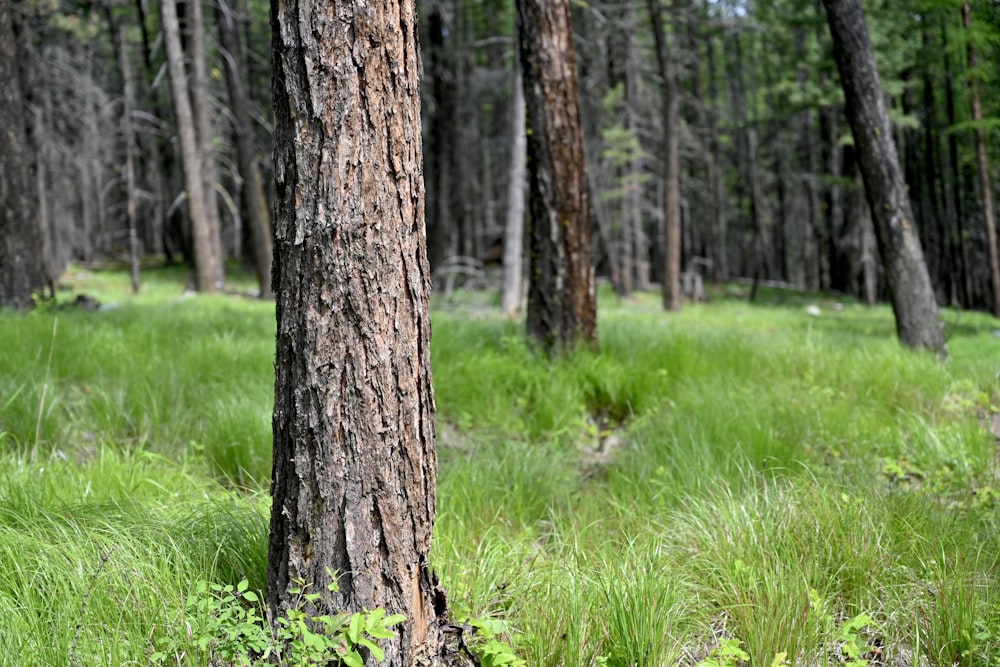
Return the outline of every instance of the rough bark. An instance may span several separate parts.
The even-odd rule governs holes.
[[[924,260],[894,142],[872,47],[859,0],[824,0],[834,45],[834,53],[845,94],[846,109],[855,142],[877,241],[891,295],[898,336],[901,342],[912,347],[929,349],[945,357],[946,349],[936,301]]]
[[[660,74],[663,80],[663,136],[665,202],[664,207],[665,246],[664,250],[663,303],[664,309],[670,311],[680,310],[683,304],[683,295],[680,282],[681,245],[680,158],[680,96],[676,68],[670,49],[666,42],[660,0],[649,0],[648,4],[650,12]]]
[[[0,307],[29,308],[33,306],[32,293],[44,284],[42,235],[36,220],[38,204],[35,195],[23,96],[18,67],[18,52],[13,24],[14,8],[9,0],[0,0],[0,118],[4,119],[0,140]]]
[[[527,158],[526,113],[521,70],[520,65],[515,64],[514,97],[512,107],[512,144],[510,171],[508,185],[507,207],[504,239],[502,309],[503,313],[509,315],[514,314],[521,309],[523,276],[523,229],[524,223],[526,163]]]
[[[272,223],[255,147],[253,122],[250,115],[251,103],[247,90],[245,73],[239,39],[234,4],[219,0],[217,7],[217,21],[223,58],[226,63],[226,74],[233,119],[239,169],[242,181],[242,191],[250,227],[250,236],[253,247],[253,259],[258,278],[260,299],[274,298],[271,286],[272,242]]]
[[[975,135],[977,165],[982,201],[993,298],[993,315],[1000,318],[1000,261],[998,254],[996,226],[994,217],[993,202],[985,142],[985,131],[982,125],[983,120],[978,82],[974,74],[971,83],[973,120],[976,124]],[[970,38],[967,47],[968,68],[973,73],[976,68],[976,57],[973,43]],[[963,2],[963,22],[967,31],[971,26],[971,14],[969,2]]]
[[[531,258],[527,323],[528,333],[549,350],[597,343],[596,289],[591,228],[589,191],[586,173],[569,0],[517,0],[519,41],[529,130],[528,140],[530,233]]]
[[[187,208],[191,226],[196,289],[201,292],[212,292],[222,288],[222,265],[214,251],[217,243],[213,241],[213,229],[206,217],[204,187],[201,177],[201,162],[198,150],[194,120],[188,93],[187,76],[184,67],[176,5],[176,0],[166,0],[161,4],[162,20],[168,67],[178,128],[178,137],[181,150],[185,185],[187,192]],[[216,227],[214,233],[219,233]]]
[[[395,638],[383,641],[388,666],[436,664],[446,604],[427,563],[435,511],[434,407],[429,356],[429,274],[424,223],[421,162],[420,75],[414,0],[385,0],[351,3],[302,0],[294,3],[272,3],[276,194],[274,289],[276,294],[277,336],[271,530],[268,573],[268,605],[276,613],[289,602],[288,585],[301,578],[322,593],[335,570],[340,588],[317,604],[331,610],[384,609],[408,618]]]

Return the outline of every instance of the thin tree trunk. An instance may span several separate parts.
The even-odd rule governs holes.
[[[196,142],[199,156],[205,217],[210,233],[210,240],[212,244],[213,262],[216,267],[219,289],[223,289],[225,277],[223,268],[225,256],[222,243],[221,224],[215,191],[218,181],[211,115],[211,104],[205,44],[205,25],[202,6],[203,0],[187,0],[191,10],[190,35],[192,62],[190,84],[192,110],[194,118]]]
[[[130,267],[130,273],[133,293],[138,295],[140,288],[140,267],[141,255],[137,233],[136,204],[137,195],[135,158],[137,150],[131,115],[134,105],[134,87],[127,38],[125,30],[117,28],[119,66],[122,74],[123,87],[122,131],[124,136],[125,152],[126,211],[128,231]]]
[[[936,301],[924,260],[899,162],[872,48],[859,0],[824,0],[834,46],[834,52],[844,89],[847,114],[851,126],[879,248],[891,293],[899,340],[908,346],[930,349],[945,357],[946,349]]]
[[[663,290],[663,304],[666,311],[679,311],[683,304],[683,295],[680,282],[681,244],[680,165],[679,135],[680,109],[680,99],[675,62],[666,41],[660,0],[648,0],[660,73],[663,80],[663,119],[665,206],[664,215],[665,234]]]
[[[708,86],[708,93],[712,106],[708,113],[708,124],[710,152],[709,163],[709,178],[712,191],[711,221],[712,273],[714,282],[718,283],[728,278],[728,263],[726,233],[727,229],[725,205],[725,194],[722,161],[722,148],[719,136],[719,127],[720,104],[718,87],[715,48],[712,38],[708,36],[706,43],[709,81]]]
[[[550,351],[566,350],[578,344],[597,345],[596,291],[589,188],[586,173],[578,87],[569,0],[517,0],[518,29],[528,123],[529,205],[531,216],[531,259],[527,321],[527,332]]]
[[[970,35],[967,47],[968,69],[973,73],[971,83],[973,120],[977,124],[975,129],[976,151],[987,243],[993,299],[993,316],[1000,318],[1000,262],[998,258],[997,237],[988,162],[986,154],[985,139],[985,131],[982,125],[982,112],[977,78],[974,73],[976,68],[976,57],[973,43]],[[963,22],[967,32],[971,26],[971,14],[969,2],[965,1],[963,5]]]
[[[514,96],[512,107],[512,146],[508,185],[506,221],[504,239],[502,308],[503,314],[512,315],[519,311],[521,307],[523,276],[523,232],[525,209],[525,190],[527,146],[525,101],[520,63],[516,62],[515,67]]]
[[[296,600],[289,587],[302,580],[323,596],[310,605],[315,612],[381,610],[407,616],[391,639],[381,640],[387,667],[436,666],[447,605],[428,564],[435,509],[434,403],[431,383],[429,298],[430,286],[423,215],[419,62],[415,1],[381,0],[366,3],[367,12],[358,12],[353,4],[300,0],[296,3],[272,3],[276,175],[275,276],[277,331],[271,530],[268,571],[268,605],[275,617]],[[333,572],[340,589],[326,594]]]
[[[245,74],[239,41],[235,11],[236,3],[227,4],[226,0],[219,0],[217,7],[217,21],[223,58],[226,63],[226,73],[236,139],[237,157],[253,247],[254,265],[257,273],[260,299],[274,298],[271,286],[272,241],[272,227],[270,213],[258,163],[254,139],[253,122],[250,115],[251,103],[246,90]]]
[[[222,288],[222,268],[215,251],[217,244],[212,238],[218,234],[218,228],[213,228],[206,217],[204,183],[201,177],[201,164],[183,60],[178,19],[176,11],[176,0],[164,0],[161,5],[168,69],[170,77],[178,128],[178,136],[182,154],[184,178],[187,191],[187,207],[192,230],[196,288],[201,292],[213,292]]]
[[[975,295],[973,287],[964,226],[964,201],[962,195],[962,185],[960,175],[958,138],[957,133],[953,132],[948,134],[948,161],[944,171],[945,179],[947,214],[951,222],[952,253],[958,260],[960,274],[957,281],[961,288],[962,300],[963,307],[972,307]],[[949,53],[946,24],[942,21],[941,28],[942,43],[944,56],[946,105],[947,120],[949,127],[957,124],[954,84]]]

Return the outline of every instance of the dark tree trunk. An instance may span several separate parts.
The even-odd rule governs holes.
[[[974,74],[971,83],[973,120],[977,125],[975,131],[976,155],[982,202],[992,290],[992,311],[995,317],[1000,317],[1000,260],[998,256],[997,238],[993,207],[993,201],[985,143],[985,131],[982,125],[983,119],[977,79]],[[973,43],[970,38],[967,47],[968,69],[973,73],[976,68],[976,57]],[[963,21],[967,32],[971,26],[971,14],[969,2],[963,2]]]
[[[528,152],[531,262],[527,322],[528,332],[550,351],[570,348],[579,343],[597,345],[595,273],[593,259],[589,191],[586,177],[579,97],[569,0],[517,0],[518,30],[529,131]]]
[[[239,41],[234,4],[229,4],[224,0],[219,0],[217,7],[217,22],[226,70],[240,174],[242,179],[242,191],[249,222],[254,261],[262,300],[272,298],[271,279],[272,245],[272,228],[270,212],[257,159],[257,152],[255,147],[253,123],[250,115],[251,102],[247,92],[245,73]]]
[[[938,317],[938,308],[923,257],[895,145],[863,12],[858,0],[824,0],[834,45],[834,52],[844,89],[847,114],[851,126],[878,244],[891,294],[899,339],[908,346],[933,350],[943,357],[946,353],[942,327]]]
[[[33,306],[32,293],[44,285],[43,248],[41,232],[37,224],[38,202],[34,199],[35,194],[22,89],[18,67],[19,60],[13,23],[15,9],[9,0],[0,0],[0,113],[4,126],[0,134],[0,307],[29,308]]]
[[[301,578],[322,593],[335,570],[340,588],[316,604],[323,610],[381,609],[408,617],[401,632],[384,644],[387,666],[435,665],[445,604],[427,564],[435,512],[434,402],[431,385],[429,297],[430,285],[423,215],[419,60],[414,0],[369,2],[363,14],[351,4],[301,0],[297,4],[272,3],[276,189],[275,280],[277,335],[271,530],[268,573],[268,605],[276,613],[289,603],[289,585]]]
[[[442,265],[451,251],[454,226],[451,203],[452,181],[449,168],[450,145],[454,142],[455,122],[454,104],[455,100],[454,74],[451,69],[445,37],[451,34],[446,19],[446,8],[443,1],[432,3],[428,16],[429,30],[428,65],[432,103],[429,113],[429,144],[426,159],[426,173],[428,213],[427,218],[427,241],[430,266],[432,270]]]
[[[728,264],[726,234],[727,228],[726,219],[722,148],[719,133],[719,119],[721,106],[718,89],[714,39],[707,37],[706,42],[709,81],[708,94],[712,107],[707,114],[710,151],[709,164],[709,179],[712,192],[711,220],[712,278],[717,283],[728,278]]]
[[[950,222],[951,251],[959,267],[956,278],[961,296],[960,303],[967,308],[973,305],[974,295],[967,244],[965,238],[965,210],[960,172],[958,133],[952,132],[948,134],[948,158],[944,173],[946,212]],[[952,126],[957,123],[954,84],[948,45],[946,24],[942,21],[941,30],[944,58],[947,125]]]
[[[140,271],[141,253],[137,228],[137,193],[135,160],[138,152],[132,121],[132,112],[135,106],[134,86],[126,31],[116,26],[114,30],[118,40],[118,58],[123,81],[122,132],[124,136],[125,153],[126,211],[129,245],[130,271],[133,293],[138,295],[140,288]]]

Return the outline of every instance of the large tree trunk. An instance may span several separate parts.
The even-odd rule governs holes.
[[[531,215],[531,260],[527,323],[528,332],[549,350],[571,347],[578,343],[597,344],[595,273],[593,259],[589,191],[585,170],[583,139],[569,0],[517,0],[518,30],[529,131],[528,153],[529,167],[529,207]]]
[[[187,76],[184,67],[176,5],[176,0],[165,0],[162,4],[162,19],[168,66],[174,102],[187,196],[187,207],[191,225],[196,287],[201,292],[213,292],[222,288],[223,274],[221,261],[214,249],[218,246],[218,227],[213,228],[206,214],[204,186],[201,176],[201,163],[196,136],[195,124],[188,93]]]
[[[425,240],[421,154],[420,75],[414,0],[369,1],[363,13],[354,4],[301,0],[296,3],[272,3],[276,191],[275,278],[277,337],[271,530],[268,573],[268,605],[275,614],[290,603],[289,585],[301,578],[323,593],[335,571],[340,589],[316,603],[321,610],[381,609],[408,617],[402,631],[384,644],[387,666],[431,665],[440,643],[445,602],[427,565],[435,511],[434,407],[429,356],[429,276]]]
[[[824,0],[834,45],[834,51],[845,94],[846,110],[854,138],[878,245],[891,293],[899,340],[909,346],[930,349],[942,356],[947,354],[936,301],[924,260],[899,162],[872,48],[859,0]]]
[[[226,70],[240,174],[242,179],[242,192],[250,226],[250,235],[253,246],[254,264],[258,278],[260,299],[273,298],[271,286],[272,240],[272,229],[271,218],[255,148],[253,123],[250,115],[251,103],[246,88],[245,69],[240,48],[234,4],[219,0],[217,7],[217,22]]]
[[[0,134],[0,307],[29,308],[33,306],[32,293],[44,284],[42,236],[36,220],[38,204],[34,197],[35,192],[33,180],[23,97],[18,68],[19,61],[13,26],[14,8],[9,0],[0,0],[0,114],[4,126]]]
[[[675,62],[666,41],[660,0],[648,0],[660,73],[663,80],[663,122],[665,207],[664,214],[665,235],[663,288],[663,306],[668,311],[679,311],[684,303],[680,281],[681,249],[680,157],[680,97]]]
[[[523,235],[527,146],[525,101],[520,63],[515,63],[514,99],[512,106],[513,116],[511,161],[509,175],[505,232],[504,236],[502,310],[504,314],[512,315],[521,309],[523,276]]]
[[[976,151],[987,243],[993,299],[993,315],[1000,318],[1000,261],[998,257],[997,238],[993,207],[993,202],[985,143],[985,131],[982,125],[982,112],[977,79],[974,74],[971,83],[973,120],[977,124],[975,132]],[[973,43],[970,37],[967,47],[968,69],[973,73],[976,68],[976,57]],[[963,21],[967,31],[971,26],[971,14],[969,2],[963,2]]]

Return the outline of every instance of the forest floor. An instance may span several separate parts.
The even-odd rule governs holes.
[[[1000,401],[1000,322],[983,314],[944,312],[949,362],[898,348],[891,313],[826,296],[765,289],[753,306],[731,285],[674,315],[661,312],[658,295],[600,295],[600,349],[549,362],[536,354],[523,337],[521,322],[502,318],[493,293],[457,293],[447,303],[434,300],[432,357],[438,414],[439,492],[433,559],[456,619],[502,620],[505,635],[528,666],[797,665],[1000,665],[1000,470],[995,429]],[[235,296],[188,296],[179,270],[147,271],[142,294],[132,297],[124,271],[72,269],[62,305],[86,292],[103,307],[45,305],[31,313],[0,316],[0,665],[146,665],[155,652],[169,653],[165,664],[208,665],[211,657],[198,642],[184,605],[204,581],[265,587],[274,335],[273,305]],[[250,286],[245,277],[233,276],[237,292]]]

